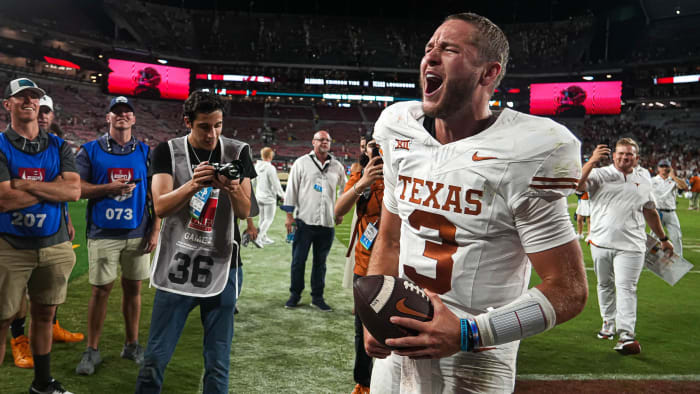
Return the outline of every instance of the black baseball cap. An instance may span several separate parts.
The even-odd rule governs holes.
[[[118,96],[111,99],[108,109],[108,112],[111,112],[114,107],[118,105],[124,105],[128,106],[134,113],[134,107],[131,101],[125,96]]]

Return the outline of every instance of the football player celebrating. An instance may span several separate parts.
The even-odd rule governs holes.
[[[371,380],[371,393],[416,392],[512,392],[514,388],[516,357],[520,339],[543,332],[578,315],[584,307],[588,293],[581,249],[569,218],[566,197],[574,191],[581,172],[579,140],[563,126],[552,121],[506,109],[497,115],[490,111],[488,101],[505,72],[509,49],[506,37],[499,28],[483,16],[465,13],[449,16],[428,41],[420,67],[423,101],[398,103],[384,110],[375,127],[375,138],[383,149],[385,191],[379,233],[370,261],[368,274],[394,275],[409,279],[426,289],[434,306],[434,320],[423,322],[394,316],[391,322],[419,332],[417,336],[389,339],[383,344],[365,331],[365,348],[370,356],[377,358]],[[543,282],[528,290],[532,265]]]

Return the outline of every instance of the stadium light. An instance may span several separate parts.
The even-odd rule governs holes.
[[[595,79],[594,78],[593,76],[583,76],[582,79],[587,81],[591,81]]]
[[[161,64],[167,64],[168,62],[167,60],[163,59],[157,59],[157,62]]]

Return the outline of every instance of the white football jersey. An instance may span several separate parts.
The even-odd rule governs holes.
[[[443,145],[433,138],[423,126],[424,116],[420,102],[406,102],[392,105],[383,111],[375,126],[374,138],[380,143],[383,152],[385,189],[384,204],[388,210],[401,218],[400,252],[400,275],[438,293],[449,306],[471,313],[479,313],[490,307],[500,307],[520,296],[528,287],[531,269],[527,254],[547,250],[564,244],[577,238],[568,214],[566,196],[573,193],[581,173],[580,142],[568,129],[554,121],[505,109],[490,127],[474,136]]]

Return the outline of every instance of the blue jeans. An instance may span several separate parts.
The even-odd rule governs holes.
[[[196,306],[200,306],[200,313],[204,331],[204,347],[203,351],[205,371],[203,379],[203,393],[228,393],[228,381],[230,361],[230,352],[234,328],[234,310],[237,299],[236,288],[237,272],[240,279],[242,271],[239,265],[238,269],[232,269],[229,274],[228,282],[223,292],[216,296],[203,298],[188,296],[157,290],[155,295],[148,342],[144,357],[144,362],[138,375],[135,393],[160,393],[165,369],[171,358],[183,329],[188,315]]]
[[[325,285],[326,261],[328,255],[334,238],[334,228],[314,225],[308,225],[297,218],[296,223],[297,227],[294,236],[292,247],[291,277],[290,296],[299,299],[305,286],[304,276],[305,272],[305,264],[308,257],[310,247],[313,245],[313,262],[311,276],[311,295],[313,300],[322,300]]]

